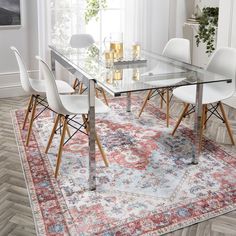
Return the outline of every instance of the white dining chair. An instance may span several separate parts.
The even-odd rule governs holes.
[[[54,75],[53,74],[46,63],[39,57],[35,57],[39,60],[46,83],[46,94],[47,98],[50,108],[58,114],[50,136],[50,138],[45,152],[47,153],[50,147],[56,130],[58,126],[59,121],[62,121],[62,131],[59,148],[57,156],[57,160],[55,173],[55,177],[57,177],[61,161],[62,151],[64,143],[65,135],[66,130],[70,124],[72,118],[69,116],[81,115],[83,119],[84,124],[81,124],[89,135],[89,131],[88,110],[89,112],[88,95],[59,95],[57,87],[55,83]],[[95,98],[95,114],[102,113],[106,113],[110,111],[109,107],[100,100]],[[101,154],[104,162],[107,167],[108,165],[108,161],[104,152],[102,146],[98,137],[97,133],[95,131],[95,138]],[[73,135],[78,131],[80,131],[80,128],[77,128]]]
[[[36,115],[36,109],[37,105],[45,106],[44,107],[43,111],[44,110],[49,107],[48,106],[47,102],[45,99],[46,92],[45,85],[45,81],[40,79],[32,79],[30,78],[24,62],[19,52],[16,48],[12,46],[11,49],[14,53],[19,67],[21,85],[23,89],[30,97],[24,120],[22,129],[25,129],[25,127],[29,117],[30,112],[31,116],[26,140],[26,146],[30,145],[29,144],[33,123],[36,118],[40,114],[43,112],[41,110],[40,113]],[[64,94],[73,93],[74,89],[67,83],[63,81],[59,80],[55,80],[55,82],[59,92]]]
[[[230,137],[230,139],[233,145],[235,144],[232,132],[223,106],[222,101],[232,96],[235,92],[236,66],[236,49],[230,48],[220,48],[213,54],[211,59],[206,69],[207,71],[219,74],[227,77],[232,78],[232,83],[221,82],[205,84],[203,86],[203,94],[202,105],[203,103],[201,138],[203,133],[206,123],[211,116],[214,115],[222,120],[225,124]],[[189,110],[190,104],[195,105],[196,93],[196,85],[191,85],[189,86],[185,86],[179,87],[173,90],[173,95],[178,99],[184,102],[185,106],[183,111],[180,117],[177,122],[175,127],[172,133],[173,136],[182,120],[186,115],[190,113]],[[220,108],[221,114],[217,111],[218,107]],[[208,112],[211,114],[207,117]]]
[[[93,38],[90,34],[74,34],[73,36],[72,34],[70,41],[70,45],[72,48],[76,48],[80,49],[83,48],[87,48],[93,45],[95,42]],[[78,80],[80,79],[76,78],[74,82],[73,88],[76,89],[78,86],[79,88],[79,93],[82,94],[83,92],[83,83]],[[106,104],[107,106],[108,104],[108,102],[104,89],[100,87],[96,87],[96,95],[98,98],[98,92],[101,93],[103,97]]]
[[[171,38],[167,43],[162,53],[162,55],[181,62],[187,63],[191,63],[190,50],[190,43],[188,39],[178,38]],[[144,101],[141,109],[138,115],[138,117],[140,117],[148,101],[149,100],[156,95],[160,95],[161,99],[161,109],[163,104],[164,96],[165,92],[166,94],[166,117],[167,127],[169,127],[169,119],[170,93],[171,89],[151,89],[153,90],[149,90]],[[176,84],[177,81],[178,80],[174,79],[171,81],[170,80],[166,82],[162,82],[162,86],[173,86],[171,85]],[[155,87],[155,81],[152,81],[151,84]],[[160,83],[160,81],[157,81],[156,84]]]

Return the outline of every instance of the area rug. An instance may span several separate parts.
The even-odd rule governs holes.
[[[210,140],[205,139],[203,153],[198,165],[191,165],[194,138],[192,130],[182,125],[173,138],[171,134],[175,121],[171,119],[170,128],[166,128],[165,114],[160,111],[157,107],[149,103],[140,119],[136,117],[143,101],[137,97],[132,99],[132,112],[126,112],[126,98],[113,99],[109,101],[111,109],[110,113],[96,116],[97,130],[109,162],[109,168],[105,167],[100,155],[97,151],[97,191],[83,191],[87,188],[88,170],[88,141],[86,135],[79,133],[64,147],[63,156],[59,175],[57,181],[54,177],[54,171],[60,135],[56,135],[48,155],[45,155],[44,151],[53,125],[53,115],[49,112],[45,112],[35,122],[32,138],[29,147],[25,148],[26,131],[21,129],[25,110],[18,110],[13,113],[13,122],[24,172],[36,225],[38,235],[101,235],[105,236],[120,235],[159,235],[169,232],[209,219],[236,209],[236,154],[226,150]]]

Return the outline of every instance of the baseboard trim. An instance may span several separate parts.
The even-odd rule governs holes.
[[[21,86],[20,79],[20,73],[18,72],[8,72],[4,73],[0,73],[0,98],[3,98],[21,96],[26,95],[26,94],[22,88]],[[31,78],[33,78],[37,79],[39,74],[39,70],[30,70],[28,72]]]
[[[25,91],[23,90],[21,86],[17,85],[11,85],[13,86],[8,86],[0,87],[0,98],[14,97],[18,96],[22,96],[26,95]]]
[[[15,71],[13,72],[6,72],[0,73],[0,77],[3,77],[7,75],[14,75],[12,74],[20,75],[20,72],[19,71]],[[28,70],[29,75],[30,74],[34,73],[38,73],[40,71],[38,70]]]

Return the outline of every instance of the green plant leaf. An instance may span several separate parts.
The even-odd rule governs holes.
[[[86,0],[86,4],[87,4],[85,12],[85,23],[87,24],[93,19],[98,20],[98,14],[101,9],[106,9],[107,7],[107,0]]]
[[[215,45],[214,47],[215,40],[214,40],[216,32],[216,29],[218,25],[218,21],[219,9],[218,7],[207,7],[202,9],[202,15],[199,17],[198,18],[199,24],[198,33],[199,34],[195,35],[196,41],[196,45],[199,46],[200,42],[202,42],[207,45],[206,48],[206,52],[209,56],[215,49]]]

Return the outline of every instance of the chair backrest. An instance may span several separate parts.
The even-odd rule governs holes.
[[[36,56],[36,59],[38,59],[40,63],[40,67],[42,70],[45,81],[46,96],[47,98],[48,103],[51,109],[55,111],[56,113],[61,114],[65,114],[69,113],[67,111],[64,107],[61,101],[56,84],[54,75],[47,64],[38,56]]]
[[[162,55],[163,55],[176,60],[187,63],[191,63],[190,48],[190,43],[188,39],[178,38],[171,38],[167,43],[162,53]]]
[[[206,69],[211,72],[219,74],[228,77],[232,79],[232,83],[224,83],[226,82],[219,83],[215,83],[211,84],[211,86],[220,91],[226,95],[231,96],[233,95],[235,91],[236,69],[236,49],[232,48],[223,47],[216,50],[214,54],[212,56],[208,64]]]
[[[73,34],[70,40],[70,46],[73,48],[85,48],[90,46],[95,42],[93,38],[90,34],[75,34],[74,36]]]
[[[12,46],[11,48],[10,46],[10,48],[14,53],[17,60],[18,65],[20,73],[20,77],[21,85],[25,92],[30,93],[31,93],[31,94],[35,92],[32,87],[29,80],[29,76],[25,65],[23,60],[19,52],[16,48]]]

